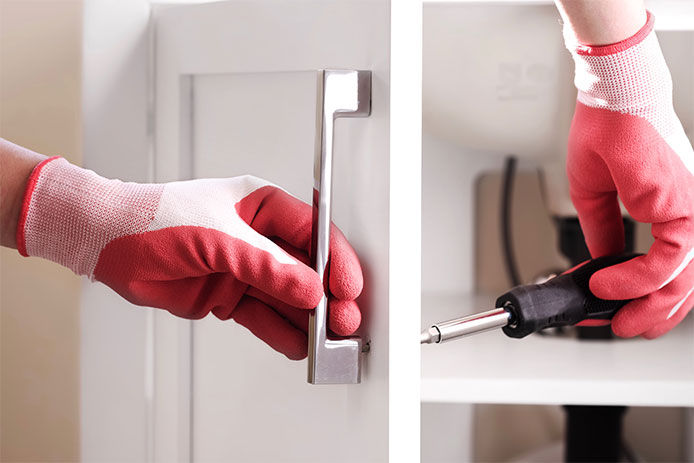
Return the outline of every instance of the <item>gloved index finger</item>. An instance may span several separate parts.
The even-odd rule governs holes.
[[[275,243],[264,237],[268,243],[287,256],[288,261],[281,262],[271,253],[247,243],[236,247],[233,255],[225,256],[224,260],[238,279],[291,306],[309,309],[317,305],[324,293],[323,285],[317,273],[303,263],[291,257]]]
[[[256,231],[266,236],[276,236],[296,248],[309,251],[311,239],[313,210],[311,206],[279,189],[268,192],[263,201],[262,205],[250,224]],[[333,225],[331,227],[330,248],[329,287],[331,292],[336,298],[344,300],[353,300],[360,294],[363,287],[363,276],[360,264],[356,253],[343,234],[338,228]]]

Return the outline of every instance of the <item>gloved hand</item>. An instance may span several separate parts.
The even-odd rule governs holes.
[[[694,304],[694,153],[672,105],[672,80],[653,29],[654,19],[649,12],[647,23],[635,36],[615,44],[604,46],[579,45],[569,28],[565,26],[565,39],[576,65],[575,83],[578,90],[578,99],[570,133],[567,166],[571,194],[592,258],[624,251],[624,232],[618,197],[635,221],[650,223],[655,242],[646,255],[599,271],[591,278],[590,287],[596,296],[606,299],[638,299],[623,307],[612,320],[612,329],[619,336],[628,337],[639,335],[652,339],[670,330],[685,317]]]
[[[317,274],[307,265],[311,231],[312,208],[274,185],[251,176],[222,179],[205,179],[159,184],[138,184],[105,179],[92,172],[70,164],[62,158],[51,158],[36,166],[28,181],[17,231],[17,243],[20,254],[42,257],[64,265],[76,273],[104,283],[134,304],[162,308],[180,317],[198,320],[211,312],[223,321],[232,318],[275,349],[291,359],[301,359],[307,356],[307,330],[309,310],[317,305],[323,294],[324,286]],[[341,232],[334,226],[331,233],[331,268],[328,286],[333,296],[329,304],[329,328],[338,335],[351,335],[359,327],[361,315],[354,300],[362,291],[363,277],[357,256]]]

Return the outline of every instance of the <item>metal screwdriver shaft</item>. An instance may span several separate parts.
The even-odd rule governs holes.
[[[503,308],[498,308],[488,311],[435,324],[421,333],[420,343],[424,344],[439,343],[449,340],[478,333],[506,326],[511,322],[512,314]]]

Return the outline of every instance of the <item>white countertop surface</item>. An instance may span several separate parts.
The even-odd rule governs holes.
[[[690,314],[679,326],[669,333],[655,340],[647,340],[640,338],[605,341],[588,341],[550,336],[532,335],[520,340],[506,337],[500,329],[440,344],[422,346],[422,382],[421,397],[424,402],[628,405],[637,406],[679,406],[694,407],[694,317]],[[422,317],[423,327],[433,323],[493,308],[494,296],[450,294],[425,294],[422,299]]]

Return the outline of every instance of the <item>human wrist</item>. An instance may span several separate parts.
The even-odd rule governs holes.
[[[616,43],[624,40],[636,34],[646,21],[646,10],[643,0],[612,0],[608,1],[588,0],[555,0],[566,28],[570,29],[572,34],[580,44],[591,46],[602,46]]]
[[[21,173],[22,182],[17,182],[15,187],[11,188],[3,189],[1,201],[2,203],[2,221],[0,231],[0,241],[3,246],[16,249],[16,233],[20,212],[24,188],[29,177],[31,170],[27,173]]]
[[[22,201],[28,180],[35,166],[47,157],[16,145],[4,139],[0,139],[0,191],[0,245],[16,249],[16,232]]]
[[[564,23],[564,36],[566,46],[572,54],[587,56],[606,56],[621,52],[638,45],[644,41],[649,34],[651,34],[654,28],[655,20],[654,16],[650,11],[646,11],[645,16],[639,27],[630,34],[625,36],[621,35],[622,34],[613,36],[621,39],[599,44],[584,40],[577,35],[575,29],[568,23]]]

